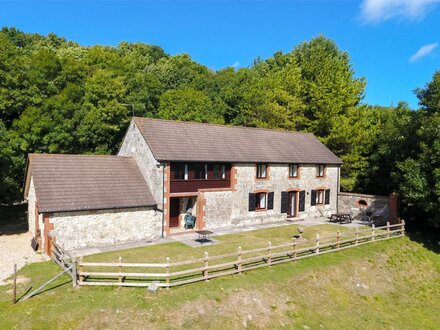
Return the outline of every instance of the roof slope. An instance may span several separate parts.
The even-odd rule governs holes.
[[[312,164],[320,163],[325,164],[342,164],[341,160],[319,141],[313,134],[244,127],[219,125],[197,123],[143,118],[135,117],[134,121],[150,148],[155,158],[159,161],[184,161],[247,162],[293,163]]]
[[[29,159],[27,182],[32,174],[37,200],[37,204],[40,212],[72,211],[152,206],[157,204],[154,199],[140,171],[134,161],[130,157],[110,156],[39,154],[30,154]]]

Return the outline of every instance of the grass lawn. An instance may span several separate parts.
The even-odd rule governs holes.
[[[11,285],[0,286],[0,328],[38,328],[93,328],[108,329],[131,328],[167,329],[178,328],[274,328],[313,329],[326,328],[335,329],[348,328],[371,329],[387,328],[392,329],[437,329],[440,322],[440,255],[406,237],[364,245],[351,249],[248,272],[241,274],[159,291],[155,294],[139,288],[89,287],[73,288],[67,276],[61,278],[45,292],[27,301],[11,305]],[[121,255],[125,261],[163,261],[167,255],[174,259],[200,256],[206,250],[214,255],[234,251],[239,244],[244,248],[266,246],[268,240],[274,244],[288,240],[296,231],[293,226],[275,228],[218,237],[222,244],[197,248],[191,248],[178,243],[160,245],[90,256],[86,260],[114,261]],[[22,294],[31,286],[36,287],[58,272],[59,268],[52,262],[30,264],[21,270],[18,292]],[[318,232],[332,235],[337,228],[333,226],[306,228],[305,236],[311,238]]]
[[[274,246],[278,244],[288,243],[292,241],[292,237],[298,234],[298,225],[285,226],[263,229],[213,237],[221,243],[213,245],[207,244],[196,248],[190,247],[179,242],[155,245],[113,252],[97,254],[85,257],[83,261],[92,261],[117,262],[119,257],[122,257],[124,262],[150,262],[165,263],[168,256],[172,262],[203,257],[205,250],[212,256],[236,252],[238,247],[241,246],[243,250],[249,250],[259,248],[267,247],[269,241]],[[336,234],[338,229],[343,233],[354,233],[354,228],[350,229],[332,225],[317,225],[319,226],[306,227],[303,235],[308,241],[308,245],[315,244],[315,237],[318,232],[323,242],[327,239],[336,240]]]

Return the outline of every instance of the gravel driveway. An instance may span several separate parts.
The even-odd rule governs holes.
[[[5,235],[0,236],[0,285],[5,285],[5,279],[13,274],[14,263],[16,263],[18,269],[29,263],[43,261],[46,259],[40,254],[38,254],[32,250],[30,243],[32,237],[31,233],[27,232],[22,234]]]

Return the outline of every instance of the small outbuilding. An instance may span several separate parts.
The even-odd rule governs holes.
[[[135,161],[131,157],[86,155],[30,154],[28,158],[24,195],[28,202],[28,212],[29,230],[34,236],[33,245],[49,255],[51,251],[51,241],[55,240],[67,250],[121,243],[130,241],[151,240],[161,236],[162,213],[158,208],[149,187]]]

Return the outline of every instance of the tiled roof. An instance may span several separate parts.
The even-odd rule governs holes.
[[[157,204],[152,195],[147,184],[133,159],[127,157],[111,156],[41,154],[29,154],[28,180],[32,174],[36,194],[38,207],[40,212],[72,211],[138,207],[153,206]]]
[[[274,163],[331,164],[342,164],[342,161],[317,139],[313,134],[244,127],[220,125],[142,118],[135,117],[134,121],[150,148],[155,158],[159,161],[185,161],[230,162],[244,163],[249,162],[256,163],[261,162]]]

